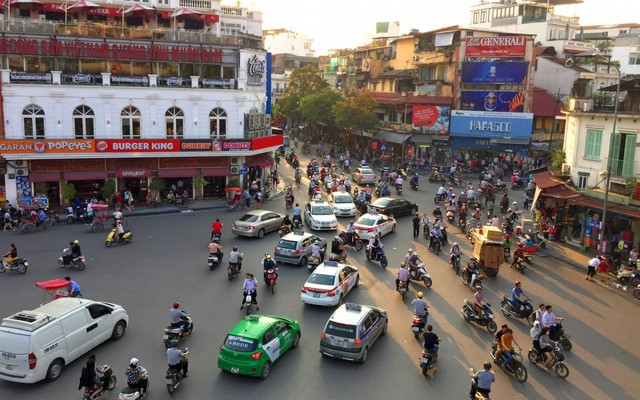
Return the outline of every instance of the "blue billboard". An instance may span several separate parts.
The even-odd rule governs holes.
[[[489,62],[462,62],[461,83],[484,84],[522,84],[526,83],[528,64],[527,62],[500,62],[493,61]]]
[[[524,112],[524,107],[526,96],[526,92],[483,91],[462,91],[461,94],[460,106],[461,110],[500,112]]]
[[[506,139],[529,140],[531,137],[533,122],[533,113],[513,113],[473,111],[453,110],[451,115],[450,128],[450,136],[474,137],[488,139]]]

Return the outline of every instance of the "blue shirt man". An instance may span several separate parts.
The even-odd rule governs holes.
[[[297,203],[296,205],[293,209],[293,215],[299,217],[301,214],[301,209],[299,205]]]
[[[81,289],[79,285],[68,277],[64,278],[69,282],[69,286],[67,290],[68,292],[68,296],[71,297],[77,297],[80,293]]]
[[[515,284],[515,286],[512,290],[512,303],[513,301],[515,308],[516,306],[516,312],[520,310],[524,303],[523,296],[524,296],[523,292],[521,288],[521,282],[517,281]]]

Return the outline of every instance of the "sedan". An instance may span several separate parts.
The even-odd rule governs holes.
[[[376,176],[372,169],[365,167],[359,167],[354,171],[352,175],[352,179],[355,183],[360,184],[374,184],[376,180]]]
[[[355,222],[354,226],[359,236],[362,240],[369,239],[377,233],[381,237],[391,232],[395,232],[396,226],[396,220],[385,215],[373,212],[364,214]]]
[[[380,213],[385,214],[393,218],[404,215],[415,215],[418,211],[418,205],[402,198],[383,197],[378,199],[369,205],[369,208],[375,210]]]
[[[328,202],[332,209],[334,213],[337,217],[344,216],[356,216],[356,208],[352,197],[346,192],[332,192],[328,197]]]
[[[272,211],[264,210],[254,210],[248,212],[232,224],[232,233],[239,236],[257,237],[260,238],[264,237],[265,233],[280,229],[285,216]]]
[[[326,261],[318,266],[306,281],[301,290],[301,301],[307,304],[326,306],[333,306],[342,304],[345,296],[349,293],[351,289],[358,286],[359,282],[359,273],[357,268],[353,266],[332,261]]]
[[[306,205],[304,211],[304,220],[312,230],[336,230],[338,226],[338,222],[333,211],[327,202],[321,201],[315,201]]]

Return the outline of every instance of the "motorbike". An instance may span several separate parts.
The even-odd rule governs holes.
[[[556,373],[560,378],[565,379],[569,376],[569,370],[567,366],[563,363],[564,359],[564,355],[562,353],[559,344],[553,341],[554,346],[552,354],[552,361],[551,368],[555,370]],[[531,363],[540,367],[546,369],[545,362],[545,358],[543,353],[539,353],[535,348],[531,348],[528,352],[528,358]]]
[[[420,261],[415,268],[417,269],[409,268],[409,280],[420,281],[429,289],[432,285],[432,279],[428,273],[425,265]]]
[[[422,349],[420,360],[420,367],[424,376],[427,376],[432,369],[434,368],[437,361],[438,355],[437,351],[430,353],[426,349]]]
[[[533,326],[536,319],[536,315],[530,301],[530,299],[526,299],[524,303],[524,310],[517,310],[513,303],[505,294],[502,299],[500,307],[502,312],[505,316],[526,319],[530,326]]]
[[[285,196],[286,205],[286,209],[291,209],[293,206],[293,202],[294,200],[292,196],[287,196],[286,198]]]
[[[415,339],[419,340],[424,329],[426,325],[426,323],[425,318],[417,315],[414,315],[413,320],[411,325],[411,329],[414,334]]]
[[[282,237],[292,232],[292,229],[290,225],[282,225],[280,229],[279,230],[279,236]]]
[[[454,255],[452,255],[452,258],[450,263],[457,275],[458,273],[459,275],[460,267],[460,255],[458,254]]]
[[[452,210],[447,210],[446,213],[446,218],[449,224],[454,224],[454,223],[456,212],[455,208]]]
[[[303,224],[302,225],[302,220],[301,216],[294,215],[292,221],[294,230],[302,228]]]
[[[447,194],[445,193],[444,193],[441,195],[436,194],[434,197],[434,203],[436,204],[440,204],[444,202],[447,198]]]
[[[310,273],[314,271],[317,266],[322,262],[320,258],[311,256],[310,255],[307,259],[307,267]]]
[[[378,250],[373,252],[372,257],[371,256],[371,250],[369,246],[367,246],[366,253],[366,257],[368,261],[380,261],[381,267],[386,268],[388,264],[388,261],[383,247],[382,245],[376,249]]]
[[[524,258],[520,258],[516,257],[516,262],[511,265],[511,268],[515,268],[516,270],[522,274],[523,274],[527,267],[524,261]]]
[[[494,320],[494,316],[489,304],[486,304],[482,306],[483,315],[480,316],[474,309],[472,304],[469,300],[465,299],[463,307],[461,310],[464,319],[468,322],[474,322],[479,325],[485,327],[487,331],[493,334],[497,331],[497,325]]]
[[[213,236],[212,241],[218,244],[220,243],[221,239],[221,233],[214,233]]]
[[[467,223],[465,219],[461,218],[459,218],[458,221],[458,228],[462,233],[466,233],[466,229]]]
[[[149,384],[147,380],[147,385],[144,389],[144,394],[141,395],[138,389],[133,387],[127,386],[120,390],[120,392],[118,396],[118,400],[141,400],[146,398],[148,393]]]
[[[11,263],[7,262],[7,257],[4,257],[0,266],[0,273],[4,273],[6,271],[14,271],[20,274],[26,273],[28,266],[28,262],[26,258],[18,258]]]
[[[504,258],[505,262],[509,260],[510,256],[510,248],[505,247],[503,251],[504,255]]]
[[[269,268],[266,272],[266,279],[265,284],[269,287],[271,288],[272,294],[275,294],[275,289],[277,282],[277,268]]]
[[[187,313],[183,311],[181,317],[182,321],[187,321],[190,323],[185,331],[182,327],[173,327],[170,323],[164,330],[163,341],[165,348],[170,348],[170,340],[179,340],[189,335],[193,330],[193,324],[191,316]]]
[[[423,226],[423,234],[426,241],[429,241],[430,237],[430,228],[428,223]]]
[[[132,242],[133,236],[131,232],[129,231],[125,231],[122,235],[121,233],[117,240],[113,239],[115,238],[116,229],[114,228],[109,234],[105,242],[105,246],[109,248],[110,247],[112,247],[115,243],[116,245],[123,244],[128,244]]]
[[[640,284],[634,289],[633,294],[635,298],[640,300]]]
[[[441,249],[441,238],[440,240],[436,237],[432,237],[433,241],[430,246],[435,255],[438,255]]]
[[[446,180],[442,174],[438,173],[436,174],[430,174],[428,178],[428,181],[431,183],[437,182],[444,183],[446,182]]]
[[[460,177],[453,175],[450,174],[448,178],[447,183],[451,186],[463,186],[464,182],[464,180]]]
[[[218,254],[214,253],[210,253],[208,257],[208,267],[212,270],[218,265],[220,264],[222,260],[222,256],[219,257]]]
[[[511,189],[514,190],[521,190],[527,187],[527,182],[524,180],[520,178],[515,180],[515,182],[511,184]]]
[[[513,357],[509,363],[505,366],[502,365],[506,359],[504,352],[500,354],[500,358],[496,359],[495,355],[497,348],[497,344],[493,342],[492,349],[493,350],[490,354],[495,363],[502,369],[509,374],[515,376],[518,382],[522,383],[526,382],[528,377],[528,373],[526,367],[522,363],[522,357],[521,352],[518,348],[511,351]]]
[[[165,375],[165,379],[167,388],[169,394],[172,394],[179,385],[184,378],[183,375],[183,371],[181,367],[175,368],[169,367],[166,371]],[[183,358],[186,362],[189,353],[188,348],[185,348]]]
[[[478,392],[476,392],[474,397],[471,398],[474,400],[490,400],[490,396],[491,395]],[[477,383],[477,378],[476,380],[475,375],[476,371],[472,368],[471,369],[470,367],[469,372],[471,376],[471,383],[473,387],[476,387]]]
[[[410,188],[413,190],[417,191],[419,187],[419,182],[415,180],[411,180],[410,183]]]
[[[630,283],[632,286],[636,286],[640,284],[640,270],[634,269],[636,270],[631,270],[622,268],[618,273],[616,277],[617,277],[619,284],[625,285]]]
[[[97,376],[99,380],[102,384],[98,389],[92,390],[85,387],[83,395],[83,400],[90,400],[95,392],[98,391],[100,392],[92,398],[98,398],[105,394],[109,391],[114,389],[117,382],[117,379],[115,375],[113,375],[113,371],[110,366],[106,365],[96,365],[96,370]]]
[[[482,288],[482,281],[486,275],[481,272],[474,272],[470,278],[469,276],[467,267],[460,270],[459,279],[467,286],[473,290],[478,287]]]
[[[243,256],[242,252],[239,258],[238,263],[232,263],[230,261],[227,269],[229,281],[233,280],[234,277],[241,272]]]
[[[343,231],[342,231],[339,236],[344,242],[346,244],[351,246],[357,251],[358,251],[362,250],[363,246],[363,244],[358,234],[354,231],[351,235],[352,235],[352,239],[351,241],[349,240],[347,232]]]
[[[250,293],[247,293],[245,296],[242,307],[243,308],[246,310],[246,315],[250,315],[252,308],[253,304],[252,299],[252,297]]]
[[[507,184],[501,181],[498,181],[493,184],[496,193],[500,192],[505,193],[509,192],[508,191],[508,189]]]
[[[399,283],[398,289],[397,289],[401,296],[402,300],[404,300],[407,293],[408,293],[409,289],[409,282],[407,281],[406,283],[401,281]]]
[[[71,255],[71,248],[63,248],[63,254],[59,257],[58,262],[58,266],[61,268],[76,268],[79,270],[84,270],[86,266],[85,258],[84,256],[74,257],[69,264],[65,264],[64,261],[65,256]]]
[[[550,338],[552,341],[557,342],[561,345],[563,350],[567,351],[571,351],[572,347],[572,343],[570,340],[570,336],[566,334],[563,327],[561,323],[556,323],[553,336],[550,332]]]
[[[86,208],[84,207],[73,207],[69,206],[66,210],[66,221],[68,224],[72,224],[78,222],[84,222],[86,217]]]

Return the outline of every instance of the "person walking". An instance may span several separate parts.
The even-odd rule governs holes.
[[[413,228],[413,237],[414,239],[418,239],[419,237],[420,225],[422,220],[421,219],[419,213],[416,212],[416,213],[413,219],[412,218]]]

